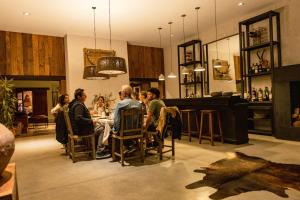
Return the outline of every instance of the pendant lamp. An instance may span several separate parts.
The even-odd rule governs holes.
[[[169,22],[168,24],[170,25],[170,36],[169,34],[170,38],[170,59],[171,63],[170,61],[171,65],[171,71],[169,75],[168,74],[168,78],[172,78],[171,79],[178,77],[173,73],[172,68],[172,31],[171,27],[173,22]]]
[[[185,43],[185,25],[184,21],[186,16],[187,15],[183,14],[180,16],[182,17],[183,25],[183,43]],[[181,73],[184,75],[188,75],[189,74],[189,70],[188,70],[187,66],[184,66]]]
[[[198,40],[200,40],[199,31],[199,19],[198,14],[200,7],[196,7],[195,9],[197,14],[197,30]],[[202,72],[206,70],[201,64],[202,63],[198,63],[196,68],[193,70],[196,72]]]
[[[87,66],[85,66],[83,76],[84,79],[89,80],[104,80],[109,79],[109,76],[107,75],[98,73],[96,65],[90,61],[91,65]],[[96,53],[96,28],[95,15],[96,7],[92,7],[94,16],[94,49]]]
[[[158,29],[159,35],[159,39],[160,47],[161,49],[161,32],[162,28],[160,26]],[[164,81],[165,79],[165,78],[164,74],[160,74],[158,80],[160,81]]]
[[[110,75],[119,75],[127,73],[127,70],[126,63],[125,59],[121,57],[112,56],[108,56],[106,57],[102,57],[98,59],[97,64],[98,73]],[[109,1],[109,24],[110,42],[110,49],[112,49],[111,46],[111,17],[110,0]]]
[[[215,27],[216,43],[216,50],[217,58],[214,63],[213,67],[216,68],[220,68],[222,67],[222,63],[220,59],[218,57],[218,36],[217,21],[217,0],[215,0],[215,5],[214,3],[215,9]]]

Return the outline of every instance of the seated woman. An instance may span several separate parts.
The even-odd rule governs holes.
[[[98,114],[101,115],[104,111],[105,113],[105,100],[103,96],[100,96],[98,99],[98,100],[94,107],[94,114]]]
[[[51,115],[52,113],[55,117],[56,129],[56,140],[61,143],[61,144],[66,145],[68,140],[68,135],[63,112],[63,107],[68,105],[69,101],[69,97],[68,94],[63,94],[65,95],[61,95],[58,100],[58,104],[51,110]]]

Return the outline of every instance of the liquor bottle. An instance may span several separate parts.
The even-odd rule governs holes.
[[[187,75],[185,75],[184,78],[184,83],[187,83]]]
[[[270,100],[270,93],[268,87],[265,87],[264,93],[265,99],[263,100],[268,101]]]
[[[257,99],[257,92],[255,88],[253,86],[252,90],[252,94],[251,99],[252,101],[256,101]]]
[[[257,74],[258,74],[258,63],[255,64],[255,69],[254,73]]]
[[[263,90],[260,88],[259,88],[257,96],[258,97],[258,101],[263,101]]]

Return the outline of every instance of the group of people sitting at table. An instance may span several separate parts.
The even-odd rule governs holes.
[[[93,120],[90,112],[85,103],[87,96],[84,90],[80,88],[75,90],[74,99],[69,103],[68,95],[62,95],[59,100],[58,104],[51,112],[56,115],[56,124],[57,140],[65,145],[67,136],[63,139],[57,135],[63,135],[60,133],[64,132],[64,135],[67,135],[67,130],[63,126],[61,114],[63,110],[63,106],[68,106],[69,110],[69,115],[74,135],[90,134],[95,133],[97,144],[96,158],[100,159],[105,158],[109,158],[111,155],[111,140],[109,137],[107,146],[103,142],[103,138],[104,128],[98,125],[96,120]],[[111,131],[113,134],[117,134],[120,129],[121,121],[121,110],[133,108],[141,109],[147,115],[143,126],[144,130],[155,131],[158,124],[159,117],[161,108],[166,106],[160,98],[160,91],[156,88],[151,88],[146,92],[140,92],[138,101],[137,98],[133,98],[133,93],[132,88],[128,85],[124,85],[119,93],[120,101],[116,105],[113,116],[113,125]],[[126,146],[128,153],[132,153],[136,150],[133,143],[127,142]]]

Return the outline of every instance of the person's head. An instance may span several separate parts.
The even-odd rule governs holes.
[[[139,93],[137,92],[133,92],[133,98],[137,100],[137,101],[141,100],[139,98]]]
[[[119,99],[121,100],[125,99],[124,98],[121,91],[119,91]]]
[[[147,97],[147,92],[145,91],[141,91],[139,95],[139,97],[140,101],[144,101]]]
[[[156,88],[150,88],[147,92],[147,96],[148,100],[159,99],[160,97],[160,91]]]
[[[124,98],[129,97],[130,98],[132,94],[132,90],[131,86],[127,85],[123,85],[122,87],[121,94],[123,97]]]
[[[58,100],[58,103],[62,106],[63,106],[68,103],[69,103],[69,95],[67,94],[63,94],[65,95],[61,95]]]
[[[103,104],[105,101],[104,97],[102,96],[101,95],[98,99],[98,103],[99,103]]]
[[[74,97],[76,100],[83,102],[85,101],[87,97],[84,91],[84,89],[79,88],[75,90]]]

